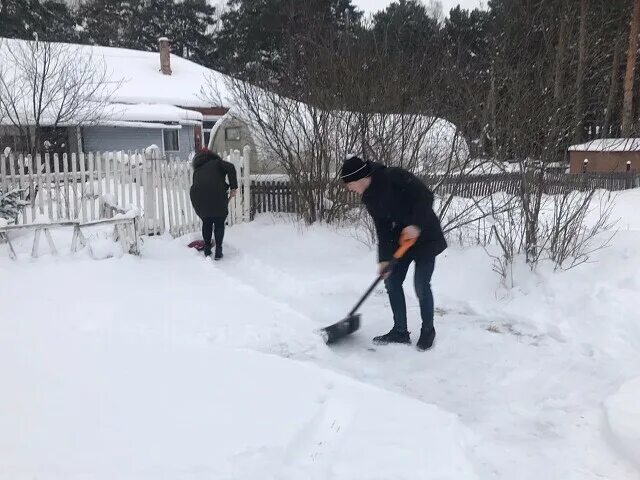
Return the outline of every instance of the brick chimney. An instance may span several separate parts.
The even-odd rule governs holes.
[[[168,38],[163,37],[158,39],[159,45],[161,72],[166,75],[171,75],[172,73],[170,62],[170,43]]]

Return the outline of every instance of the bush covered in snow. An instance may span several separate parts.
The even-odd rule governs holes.
[[[0,186],[0,217],[10,222],[15,222],[24,206],[29,204],[29,202],[22,199],[23,194],[27,189],[12,188],[10,187],[4,191]]]

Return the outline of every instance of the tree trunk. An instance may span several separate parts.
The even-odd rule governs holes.
[[[554,82],[554,100],[556,105],[558,105],[562,94],[562,84],[564,69],[564,61],[566,45],[567,17],[565,13],[562,12],[557,48],[556,52]]]
[[[615,41],[614,50],[613,63],[611,73],[611,81],[607,106],[605,116],[602,134],[604,138],[611,136],[612,134],[610,130],[613,118],[613,113],[615,109],[618,96],[620,68],[620,60],[622,47],[621,40],[625,37],[621,36]]]
[[[574,142],[579,143],[583,138],[584,108],[584,78],[587,56],[587,46],[586,42],[587,38],[587,18],[589,6],[589,0],[581,0],[581,4],[579,39],[579,56],[576,80],[576,98],[574,120],[575,131],[574,132]]]
[[[624,84],[623,119],[622,120],[622,132],[624,136],[630,136],[633,128],[633,91],[638,43],[638,37],[640,26],[640,0],[634,0],[632,17],[630,26],[629,43],[627,54],[627,63]]]

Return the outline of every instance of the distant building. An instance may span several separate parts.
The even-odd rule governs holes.
[[[595,140],[582,144],[569,147],[569,151],[570,173],[594,172],[605,173],[622,172],[629,171],[640,172],[640,138],[611,138]]]

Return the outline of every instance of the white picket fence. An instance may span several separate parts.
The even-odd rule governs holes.
[[[75,155],[0,156],[0,186],[4,192],[16,188],[22,191],[25,205],[17,220],[17,224],[28,224],[37,221],[49,221],[74,220],[82,223],[100,219],[104,204],[115,205],[124,210],[138,209],[143,220],[139,223],[140,234],[158,234],[170,233],[173,237],[201,230],[201,222],[191,205],[189,192],[192,182],[192,162],[169,156],[164,156],[153,151],[149,153],[141,152],[99,152]],[[249,151],[247,146],[242,153],[238,150],[223,154],[224,158],[236,166],[239,187],[237,196],[230,199],[228,223],[233,224],[250,220],[250,186]]]

